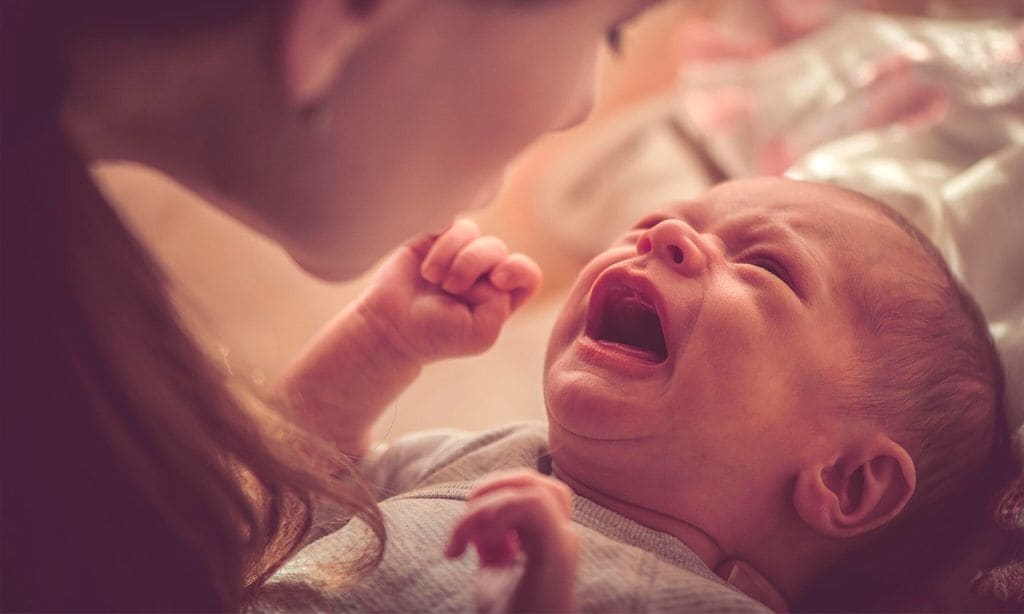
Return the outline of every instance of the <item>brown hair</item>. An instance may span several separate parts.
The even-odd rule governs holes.
[[[918,229],[888,205],[858,196],[897,225],[912,241],[912,262],[922,262],[926,270],[912,264],[903,268],[894,262],[885,263],[890,281],[872,285],[861,280],[851,291],[863,336],[859,359],[866,367],[844,392],[848,411],[880,419],[913,454],[917,473],[916,490],[902,513],[894,521],[864,537],[854,549],[812,583],[812,591],[795,604],[799,610],[866,609],[883,599],[922,589],[923,584],[957,561],[970,546],[972,537],[983,525],[997,495],[1016,471],[1003,402],[1004,378],[1000,359],[980,308],[952,273],[940,252]]]
[[[2,414],[2,589],[0,607],[4,610],[236,610],[299,545],[310,525],[314,497],[330,499],[367,522],[379,540],[347,571],[355,573],[377,562],[382,552],[384,529],[374,495],[347,458],[298,429],[223,373],[190,336],[171,303],[167,279],[97,191],[85,166],[61,134],[56,122],[65,79],[61,53],[72,28],[108,20],[112,25],[134,26],[139,15],[157,28],[162,16],[175,27],[237,17],[255,2],[61,3],[85,22],[77,24],[45,3],[4,2],[2,231],[3,327]]]

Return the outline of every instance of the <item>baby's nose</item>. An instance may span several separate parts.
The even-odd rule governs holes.
[[[679,220],[665,220],[646,231],[639,239],[636,247],[638,255],[650,254],[661,260],[679,273],[689,276],[696,276],[701,274],[708,268],[710,256],[707,242],[687,224]]]

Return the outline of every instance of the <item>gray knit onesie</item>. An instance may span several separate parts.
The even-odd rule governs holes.
[[[254,609],[260,611],[387,611],[391,612],[472,611],[477,558],[472,549],[458,561],[448,561],[442,553],[452,527],[464,510],[465,500],[476,479],[497,470],[528,466],[550,473],[546,427],[542,424],[519,424],[476,435],[446,431],[413,434],[365,458],[360,468],[376,487],[389,537],[383,564],[362,581],[348,587],[332,581],[332,568],[362,550],[369,540],[369,530],[358,519],[332,531],[305,547],[267,583]],[[582,611],[623,612],[768,612],[765,608],[720,580],[687,546],[670,535],[646,528],[585,498],[573,496],[573,518],[580,537],[581,552],[577,576],[577,603]]]

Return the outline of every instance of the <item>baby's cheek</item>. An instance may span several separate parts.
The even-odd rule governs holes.
[[[545,360],[545,369],[549,368],[557,358],[561,355],[583,330],[586,315],[585,308],[571,295],[570,299],[563,306],[548,338]]]
[[[771,337],[771,317],[750,293],[737,288],[735,291],[727,291],[718,295],[706,297],[702,308],[701,321],[707,326],[707,331],[712,337],[717,354],[724,360],[733,361],[742,356],[762,353]],[[714,318],[706,317],[711,314],[715,314]]]
[[[751,305],[749,299],[741,296],[719,296],[720,305],[704,305],[703,312],[720,314],[716,319],[700,318],[695,333],[701,337],[689,340],[695,356],[700,363],[698,372],[708,369],[719,384],[716,390],[720,403],[731,403],[743,406],[773,390],[781,375],[791,369],[789,350],[792,339],[783,334],[776,334],[768,320]]]

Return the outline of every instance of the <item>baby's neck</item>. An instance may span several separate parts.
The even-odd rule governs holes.
[[[615,497],[587,485],[556,465],[554,469],[555,476],[570,486],[575,493],[642,525],[655,530],[674,536],[696,553],[706,565],[713,570],[724,560],[724,554],[715,539],[699,527],[683,520]]]

